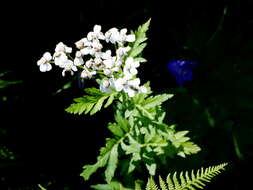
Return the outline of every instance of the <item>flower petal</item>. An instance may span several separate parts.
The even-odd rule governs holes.
[[[46,64],[47,68],[46,66],[46,71],[50,71],[52,69],[52,65],[48,63]]]
[[[99,33],[101,30],[101,26],[99,25],[95,25],[93,29],[93,30],[95,33]]]
[[[42,72],[46,72],[47,70],[47,64],[41,64],[40,67],[40,71]]]
[[[135,40],[135,35],[133,34],[129,35],[126,36],[126,41],[129,42],[134,42]]]
[[[45,60],[50,61],[52,58],[51,54],[49,52],[45,52],[47,53],[44,53],[43,58],[44,56]]]

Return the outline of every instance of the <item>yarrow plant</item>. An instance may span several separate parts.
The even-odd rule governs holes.
[[[65,111],[75,114],[93,114],[115,102],[115,110],[114,121],[107,124],[112,136],[106,138],[106,145],[101,148],[97,161],[93,164],[88,164],[83,167],[82,177],[87,180],[100,168],[104,168],[104,178],[107,184],[100,184],[91,186],[96,189],[115,189],[115,182],[117,187],[127,186],[133,188],[134,183],[137,179],[135,174],[140,172],[144,174],[154,176],[159,168],[167,164],[169,158],[173,158],[178,156],[182,157],[199,152],[200,148],[189,139],[186,135],[189,131],[177,131],[174,124],[169,125],[164,122],[166,114],[162,108],[162,104],[174,95],[170,94],[163,94],[153,95],[148,82],[142,86],[140,80],[137,76],[140,64],[147,61],[140,56],[146,45],[147,38],[146,33],[149,27],[150,19],[134,32],[128,33],[128,29],[123,29],[111,28],[103,34],[101,26],[95,24],[93,31],[89,32],[86,36],[75,43],[76,51],[61,42],[57,44],[53,56],[47,51],[38,62],[41,72],[50,71],[52,68],[51,64],[62,68],[62,76],[65,76],[67,72],[73,75],[76,71],[81,70],[80,77],[84,79],[96,79],[99,87],[85,88],[86,95],[78,98],[74,99],[75,103],[71,104]]]

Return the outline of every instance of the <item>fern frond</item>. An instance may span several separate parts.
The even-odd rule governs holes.
[[[135,182],[135,190],[141,190],[141,185],[137,182]]]
[[[152,179],[154,178],[150,178],[148,181],[146,188],[146,190],[159,190],[159,189],[156,184],[154,180]]]
[[[167,181],[168,186],[169,190],[175,190],[174,185],[172,181],[170,175],[172,174],[168,174],[166,181]]]
[[[168,188],[166,184],[161,177],[160,175],[159,178],[159,184],[161,188],[161,190],[168,190]]]
[[[159,176],[159,189],[152,178],[149,179],[147,184],[146,186],[146,190],[195,190],[196,188],[201,189],[205,188],[204,187],[206,182],[210,182],[214,177],[221,173],[222,169],[223,171],[224,169],[227,164],[228,163],[224,163],[216,166],[211,166],[207,168],[203,169],[203,168],[199,169],[195,175],[193,169],[191,172],[191,176],[187,171],[185,172],[181,172],[178,177],[177,173],[176,171],[173,175],[169,173],[166,180],[167,184],[163,181],[163,179]]]

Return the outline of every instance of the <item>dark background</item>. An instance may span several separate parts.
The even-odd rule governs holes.
[[[177,123],[184,128],[191,131],[192,138],[202,147],[203,151],[198,158],[191,158],[182,166],[187,168],[213,165],[225,161],[230,163],[229,170],[213,183],[209,185],[209,189],[217,189],[222,186],[226,189],[242,189],[250,183],[250,174],[252,153],[252,117],[253,109],[252,96],[253,58],[252,33],[253,17],[252,13],[253,3],[249,0],[241,1],[237,0],[205,1],[137,1],[111,1],[95,0],[78,2],[58,2],[53,5],[44,1],[28,3],[8,3],[2,6],[1,19],[1,49],[0,71],[10,71],[7,80],[22,80],[22,83],[0,92],[7,96],[7,101],[1,102],[1,128],[7,132],[0,137],[0,143],[12,150],[16,156],[15,161],[0,160],[0,183],[3,189],[37,189],[36,184],[41,184],[51,189],[80,189],[88,186],[79,175],[84,164],[93,163],[98,153],[98,149],[104,144],[105,137],[109,135],[105,126],[113,117],[112,108],[100,112],[95,116],[76,116],[65,113],[64,109],[69,106],[73,98],[83,95],[83,90],[78,87],[78,82],[74,81],[71,88],[61,93],[55,94],[71,77],[62,77],[60,71],[55,68],[52,72],[41,73],[36,63],[45,51],[53,52],[56,44],[61,41],[70,46],[89,32],[95,24],[101,25],[104,32],[112,27],[135,29],[150,18],[152,19],[150,29],[148,33],[148,44],[143,56],[149,61],[139,68],[142,81],[150,80],[152,89],[157,93],[166,91],[173,92],[178,95],[166,108],[170,113],[168,117],[168,122]],[[166,69],[166,65],[170,59],[184,59],[196,61],[200,64],[195,72],[193,81],[186,84],[184,89],[177,88],[175,80]],[[234,134],[239,142],[244,159],[240,159],[236,153],[232,138]],[[206,109],[210,111],[216,123],[214,127],[209,127],[204,114]],[[220,24],[225,6],[228,12],[224,17],[224,22]],[[193,99],[198,100],[199,104],[193,104]],[[178,164],[171,162],[175,167],[180,168]],[[208,43],[212,36],[216,37]],[[89,82],[84,82],[87,87]]]

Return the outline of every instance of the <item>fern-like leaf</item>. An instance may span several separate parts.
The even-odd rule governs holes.
[[[74,99],[75,102],[77,102],[72,104],[65,110],[68,112],[74,114],[79,114],[79,115],[83,113],[92,115],[101,110],[106,99],[107,99],[107,101],[104,106],[105,108],[109,106],[113,101],[115,97],[116,93],[112,92],[113,93],[103,93],[99,91],[101,90],[94,88],[88,88],[85,90],[88,95],[87,95],[83,97]]]
[[[135,182],[135,190],[141,190],[141,185],[137,182]]]
[[[161,188],[161,190],[168,190],[168,188],[166,184],[160,176],[159,177],[159,184]]]
[[[132,46],[132,48],[130,52],[129,53],[129,57],[133,57],[134,58],[140,55],[143,50],[146,46],[148,44],[144,43],[143,42],[147,40],[146,33],[149,27],[150,22],[150,18],[148,21],[139,27],[135,33],[136,39]],[[140,61],[141,62],[145,62],[146,60],[142,58],[138,57],[138,58]]]
[[[150,178],[148,181],[146,188],[146,190],[159,190],[159,189],[156,184],[154,180],[152,179],[154,178]]]
[[[227,164],[228,163],[224,163],[216,166],[212,166],[205,169],[202,168],[196,171],[198,172],[195,175],[193,169],[191,172],[191,176],[187,171],[185,172],[181,172],[178,177],[177,172],[173,174],[168,174],[167,179],[167,185],[163,180],[159,175],[159,189],[152,178],[149,179],[146,186],[146,190],[190,190],[203,189],[205,185],[206,182],[210,182],[214,177],[221,173],[222,169],[223,171],[224,169]]]
[[[157,106],[161,105],[162,103],[173,97],[173,95],[171,94],[160,94],[162,95],[151,96],[148,98],[143,102],[142,101],[142,105],[145,109],[149,109],[154,107]]]

